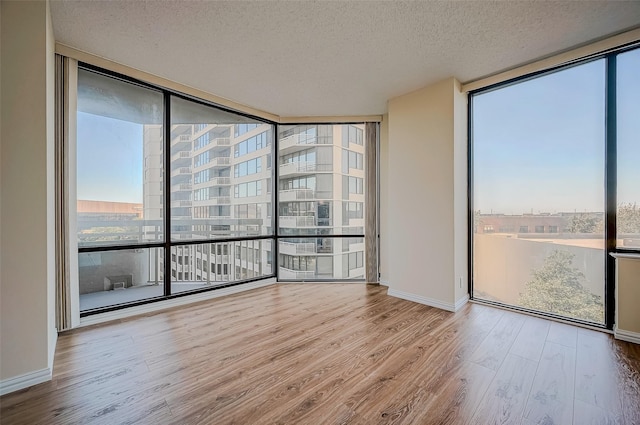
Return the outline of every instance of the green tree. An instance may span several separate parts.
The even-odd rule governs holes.
[[[640,234],[640,207],[635,203],[622,203],[618,206],[617,215],[617,229],[618,233],[635,234]]]
[[[554,250],[545,260],[543,265],[538,269],[532,271],[533,279],[526,284],[524,292],[520,294],[520,305],[530,309],[543,311],[599,323],[604,322],[604,310],[602,297],[593,294],[583,287],[582,283],[584,276],[572,263],[574,255],[567,251]]]
[[[569,223],[568,228],[569,233],[594,233],[597,229],[601,227],[601,219],[592,215],[586,214],[580,214],[572,217]]]

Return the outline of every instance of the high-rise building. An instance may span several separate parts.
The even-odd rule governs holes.
[[[283,280],[364,279],[364,238],[343,236],[364,234],[364,125],[280,125],[278,132],[278,152],[274,153],[274,125],[263,123],[190,123],[171,124],[170,183],[171,240],[176,241],[189,241],[193,243],[173,247],[171,253],[172,292],[194,289],[200,286],[250,279],[273,274],[275,265],[275,252],[271,239],[259,237],[271,235],[274,223],[272,186],[278,187],[279,235],[288,237],[280,239],[278,249],[279,278]],[[144,216],[147,223],[162,222],[162,194],[164,190],[162,125],[144,125]],[[198,244],[198,240],[226,239],[252,236],[253,240]],[[163,276],[163,259],[161,255],[157,263],[155,275]],[[278,166],[279,183],[273,186],[274,166]],[[152,241],[158,229],[147,226]]]

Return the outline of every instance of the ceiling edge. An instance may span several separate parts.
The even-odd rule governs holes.
[[[592,56],[602,54],[616,49],[622,46],[640,42],[640,28],[636,28],[586,44],[545,58],[485,77],[462,84],[462,92],[468,92],[480,89],[530,74],[569,64]]]

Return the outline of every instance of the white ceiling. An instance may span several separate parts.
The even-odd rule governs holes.
[[[640,25],[640,2],[596,1],[441,2],[369,1],[302,2],[280,1],[90,1],[53,0],[51,10],[56,40],[81,50],[281,116],[364,115],[385,113],[387,100],[450,76],[466,82]]]

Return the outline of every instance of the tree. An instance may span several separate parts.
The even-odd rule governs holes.
[[[599,323],[604,323],[604,310],[602,297],[593,294],[583,287],[582,283],[584,276],[577,268],[573,267],[572,262],[574,255],[567,251],[554,250],[544,261],[543,265],[538,269],[532,271],[533,279],[526,284],[524,292],[520,294],[520,305],[530,309],[543,311]]]
[[[595,216],[587,214],[580,214],[572,217],[567,230],[571,233],[594,233],[601,225],[601,219]]]
[[[640,234],[640,207],[635,203],[622,203],[618,206],[617,215],[617,230],[619,234]]]

